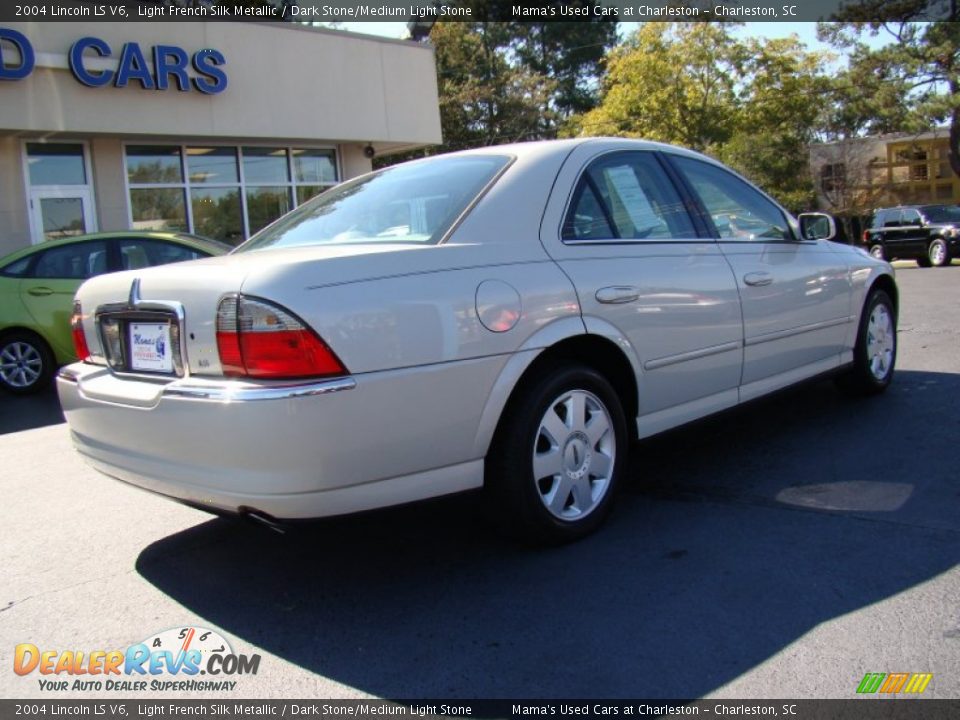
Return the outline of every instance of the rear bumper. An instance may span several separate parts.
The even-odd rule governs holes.
[[[406,503],[481,486],[484,462],[469,458],[476,427],[469,419],[445,417],[452,408],[437,408],[446,440],[437,446],[410,418],[400,417],[399,409],[424,405],[424,391],[438,380],[420,371],[373,373],[359,383],[353,378],[294,384],[258,383],[187,378],[171,382],[117,377],[107,368],[79,363],[62,368],[56,383],[75,448],[98,470],[135,486],[217,512],[258,511],[280,519],[299,519],[343,514]]]

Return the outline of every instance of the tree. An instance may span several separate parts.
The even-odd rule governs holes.
[[[564,132],[570,135],[609,135],[644,138],[677,144],[714,155],[735,168],[793,209],[807,209],[814,199],[807,146],[813,138],[825,83],[819,72],[821,55],[808,52],[796,38],[766,41],[736,39],[728,23],[647,23],[626,43],[609,54],[599,107],[571,120]]]
[[[960,177],[960,21],[957,0],[899,0],[893,3],[876,0],[863,0],[845,7],[837,17],[843,22],[819,25],[819,37],[851,53],[849,68],[842,78],[836,94],[836,121],[847,124],[844,130],[923,132],[945,123],[949,126],[950,165],[954,173]],[[893,42],[879,48],[870,48],[861,39],[865,34],[888,36]],[[932,18],[933,22],[920,22]]]
[[[596,106],[599,98],[599,76],[604,55],[617,43],[617,22],[602,16],[591,15],[589,20],[573,22],[527,22],[511,24],[512,44],[518,63],[535,73],[550,78],[556,85],[551,100],[553,108],[559,118],[563,119],[575,113],[584,113]],[[556,0],[550,6],[563,4],[581,7],[592,7],[597,3],[584,1],[563,3]]]
[[[644,138],[680,144],[698,150],[708,150],[726,142],[732,135],[737,107],[736,81],[745,60],[743,50],[731,33],[731,24],[707,23],[657,23],[645,23],[626,43],[609,53],[601,91],[601,102],[595,109],[573,119],[566,129],[566,134],[609,135]]]
[[[606,52],[615,46],[618,40],[616,16],[598,0],[538,0],[520,5],[514,0],[467,0],[463,3],[470,7],[479,21],[498,24],[506,45],[511,65],[523,67],[532,73],[550,79],[554,84],[551,100],[551,110],[560,118],[592,109],[598,101],[598,80]],[[518,22],[516,12],[518,6],[531,13]],[[548,133],[556,128],[547,128]]]
[[[597,102],[603,57],[616,41],[616,21],[597,14],[588,14],[589,21],[580,16],[577,22],[509,22],[513,5],[503,0],[474,0],[471,4],[478,22],[436,22],[429,37],[435,52],[443,143],[439,146],[376,159],[377,168],[415,157],[473,147],[554,137],[571,114],[591,109]],[[594,0],[548,0],[536,4],[558,16],[560,5],[590,9],[599,4]]]
[[[717,152],[720,158],[762,187],[774,193],[783,204],[795,211],[808,209],[816,198],[809,170],[809,146],[815,135],[823,94],[830,82],[820,74],[821,54],[808,52],[795,37],[768,41],[748,40],[743,43],[746,58],[741,67],[742,87],[738,97],[737,115],[732,136]]]
[[[443,22],[434,26],[431,36],[435,49],[441,121],[444,136],[443,151],[526,140],[538,137],[543,124],[553,122],[555,112],[550,109],[550,97],[556,86],[553,81],[519,64],[511,64],[507,56],[512,36],[504,23]]]

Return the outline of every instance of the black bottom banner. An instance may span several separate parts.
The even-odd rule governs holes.
[[[16,718],[46,719],[56,717],[65,720],[84,717],[112,720],[155,718],[211,717],[228,719],[257,717],[338,719],[343,718],[472,718],[495,719],[548,718],[578,720],[608,720],[626,718],[704,717],[711,718],[767,716],[791,720],[812,719],[952,720],[960,717],[960,700],[859,698],[846,700],[493,700],[434,701],[382,700],[204,700],[182,699],[118,700],[0,700],[0,720]]]

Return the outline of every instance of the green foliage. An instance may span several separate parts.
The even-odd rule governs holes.
[[[718,148],[718,156],[772,194],[783,204],[794,211],[809,209],[816,198],[809,172],[808,146],[814,138],[814,130],[821,114],[820,107],[828,82],[819,72],[822,60],[821,55],[807,52],[802,44],[794,38],[766,41],[749,40],[743,43],[747,58],[741,66],[743,85],[738,97],[738,106],[733,133],[728,142]]]
[[[713,154],[747,176],[792,209],[809,208],[814,196],[808,165],[808,144],[813,138],[825,81],[818,72],[823,58],[807,51],[796,39],[766,41],[740,40],[731,33],[731,23],[647,23],[626,43],[609,54],[600,103],[596,109],[573,119],[563,131],[568,135],[607,135],[644,138],[672,143]]]
[[[573,22],[505,22],[510,17],[511,4],[500,0],[478,0],[472,4],[481,22],[436,22],[429,37],[435,51],[443,145],[377,159],[377,167],[417,157],[473,147],[555,137],[558,129],[571,114],[592,109],[598,100],[599,86],[598,78],[605,53],[616,41],[616,21],[595,18]],[[545,9],[563,4],[584,7],[596,5],[595,0],[575,0],[571,3],[552,0],[537,4]]]
[[[519,141],[537,137],[544,123],[553,122],[554,114],[549,107],[551,94],[555,88],[554,81],[523,66],[509,62],[507,50],[511,42],[511,32],[505,23],[437,23],[432,32],[431,40],[435,47],[441,120],[444,137],[443,150],[449,150]]]
[[[574,113],[583,113],[595,107],[599,98],[598,70],[607,50],[615,45],[617,40],[617,22],[592,16],[590,20],[579,20],[575,22],[534,22],[512,23],[512,48],[518,62],[532,72],[553,80],[555,87],[551,102],[554,111],[562,119]],[[567,5],[579,7],[593,6],[597,3],[580,0],[574,2],[558,1],[545,3],[550,6]]]
[[[843,22],[818,25],[819,37],[850,54],[849,68],[835,80],[833,109],[826,124],[827,135],[833,140],[864,133],[901,131],[922,132],[947,124],[950,129],[950,161],[953,172],[960,176],[960,21],[956,0],[897,0],[893,3],[864,0],[846,6],[840,17]],[[865,35],[887,37],[891,42],[879,48],[870,48],[863,40]],[[934,22],[919,22],[936,17]]]
[[[731,135],[737,108],[736,78],[745,59],[742,47],[731,34],[731,24],[699,23],[645,23],[626,43],[609,54],[602,84],[602,100],[598,107],[571,122],[565,134],[608,135],[644,138],[679,144],[699,150],[707,150],[727,141]]]

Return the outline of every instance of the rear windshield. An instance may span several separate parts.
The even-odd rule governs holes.
[[[321,244],[351,244],[376,242],[436,244],[469,204],[510,160],[508,156],[440,157],[394,166],[340,185],[322,194],[266,228],[238,248],[235,252]]]
[[[960,206],[947,206],[927,206],[922,208],[923,213],[929,222],[938,223],[960,223]]]

